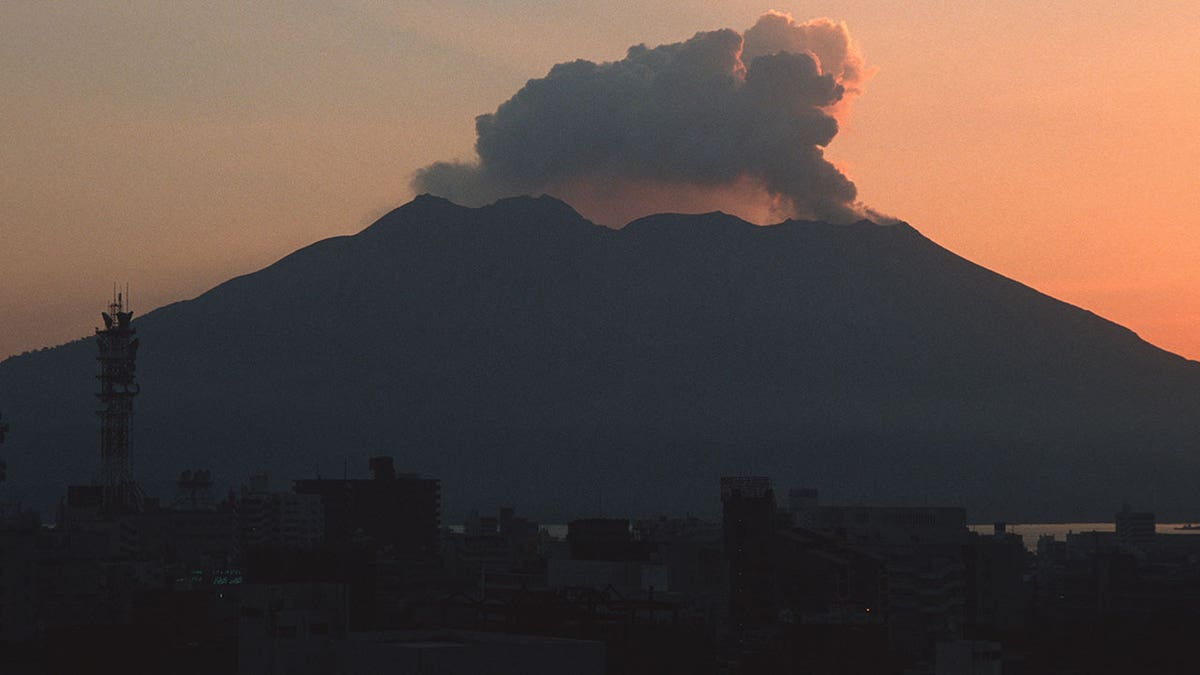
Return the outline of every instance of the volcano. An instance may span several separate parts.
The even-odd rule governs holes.
[[[230,280],[196,298],[159,308],[133,321],[141,341],[132,446],[133,472],[149,493],[170,497],[164,486],[183,469],[205,468],[229,485],[266,471],[278,489],[293,478],[365,474],[368,456],[390,454],[399,468],[442,479],[445,517],[452,521],[469,508],[510,504],[547,522],[589,514],[717,513],[721,474],[771,475],[778,490],[814,486],[836,501],[963,505],[973,519],[1043,520],[1108,519],[1124,500],[1168,518],[1197,519],[1200,479],[1200,365],[1146,343],[1129,330],[960,258],[905,224],[788,222],[759,227],[722,213],[650,215],[617,230],[594,225],[554,198],[510,198],[476,210],[422,195],[355,235],[318,241],[259,271]],[[0,406],[11,426],[6,452],[10,494],[44,507],[99,471],[95,344],[84,340],[0,362]]]

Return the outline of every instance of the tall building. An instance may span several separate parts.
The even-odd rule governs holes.
[[[1028,623],[1033,601],[1033,587],[1025,581],[1029,555],[1020,536],[1006,531],[1004,523],[997,523],[992,534],[969,533],[967,546],[964,550],[966,581],[966,622],[975,630],[1017,630]]]
[[[886,560],[888,581],[887,602],[887,619],[894,648],[909,654],[931,654],[936,641],[960,638],[966,618],[966,576],[964,549],[968,542],[965,509],[944,507],[819,506],[801,511],[800,519],[806,527],[835,536],[854,547]]]
[[[335,576],[350,584],[351,624],[356,629],[394,626],[403,623],[408,600],[426,594],[440,572],[440,481],[411,474],[396,474],[391,457],[374,457],[369,464],[373,476],[369,479],[321,479],[295,480],[293,490],[297,495],[319,496],[324,512],[324,547],[335,554],[340,570]]]
[[[775,619],[772,554],[776,525],[776,501],[769,477],[721,477],[721,491],[725,553],[729,566],[730,613],[735,628],[738,633],[755,626],[770,623]]]
[[[1114,516],[1117,544],[1126,549],[1142,549],[1154,543],[1156,526],[1156,518],[1153,512],[1134,512],[1129,504],[1124,504],[1122,510]]]
[[[181,510],[201,510],[213,508],[213,481],[209,470],[199,469],[195,471],[187,470],[182,472],[176,482],[176,494],[171,508]]]
[[[320,545],[324,535],[324,509],[319,495],[288,492],[272,492],[268,490],[266,476],[252,476],[249,487],[245,488],[235,503],[237,541],[239,550],[244,551],[258,548],[275,547],[286,549],[305,549]]]
[[[396,553],[437,556],[439,549],[440,523],[440,480],[419,477],[415,474],[396,474],[391,457],[375,457],[370,460],[372,479],[303,479],[294,481],[293,491],[300,495],[316,495],[320,497],[325,513],[324,541],[333,545],[361,542],[368,542],[377,547],[387,547]]]

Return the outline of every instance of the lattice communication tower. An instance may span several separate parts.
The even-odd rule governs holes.
[[[105,328],[95,330],[99,351],[100,374],[96,377],[100,382],[100,391],[97,395],[103,407],[96,412],[101,420],[101,480],[103,491],[103,508],[109,512],[127,512],[139,509],[140,492],[132,478],[130,459],[130,432],[133,409],[132,403],[139,390],[135,380],[135,360],[139,342],[131,325],[133,311],[125,311],[125,294],[116,291],[107,312],[102,312]]]

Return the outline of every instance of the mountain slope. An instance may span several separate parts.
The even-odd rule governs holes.
[[[193,300],[164,307],[134,321],[142,340],[134,447],[135,469],[143,483],[155,486],[186,467],[207,467],[230,484],[265,469],[279,488],[294,476],[362,474],[369,454],[394,453],[399,467],[441,477],[450,521],[467,508],[507,502],[547,519],[607,512],[715,512],[719,474],[752,472],[771,475],[779,488],[812,485],[835,497],[965,504],[977,518],[1107,518],[1122,500],[1190,518],[1200,477],[1200,365],[1157,349],[1126,329],[957,258],[906,225],[787,223],[760,228],[723,214],[650,216],[616,231],[593,225],[556,199],[514,198],[474,210],[432,197],[419,197],[356,235],[317,242],[258,272],[229,281]],[[0,363],[0,407],[14,426],[7,451],[14,487],[28,494],[60,494],[63,483],[88,479],[97,465],[93,345],[86,341]]]

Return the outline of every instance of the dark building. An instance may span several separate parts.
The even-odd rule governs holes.
[[[311,548],[321,544],[324,533],[324,512],[319,495],[269,491],[267,477],[260,474],[251,477],[249,486],[244,486],[234,501],[237,547],[241,552],[258,548],[271,547],[294,550]]]
[[[887,565],[887,618],[892,648],[915,658],[931,657],[936,641],[960,638],[966,619],[966,575],[964,553],[968,534],[965,509],[949,507],[816,506],[799,509],[792,515],[801,526],[837,537],[851,546],[885,560]]]
[[[1156,520],[1155,514],[1151,512],[1134,512],[1129,504],[1124,504],[1122,510],[1114,516],[1115,523],[1116,539],[1119,546],[1126,549],[1144,550],[1155,542]]]
[[[783,621],[811,625],[854,625],[883,624],[888,608],[886,560],[847,544],[837,537],[801,528],[779,528],[774,543],[774,597]]]
[[[319,495],[324,512],[324,550],[313,552],[311,561],[297,567],[287,575],[258,574],[257,570],[270,571],[278,566],[269,562],[271,555],[279,555],[281,551],[265,552],[267,564],[254,564],[256,579],[261,583],[319,581],[346,583],[350,586],[350,623],[355,630],[402,626],[409,621],[406,611],[409,601],[429,593],[441,573],[440,544],[440,481],[415,475],[395,473],[391,457],[374,457],[369,464],[373,476],[369,479],[312,479],[295,481],[293,491],[298,495]]]
[[[703,521],[694,517],[682,518],[660,517],[656,519],[638,520],[634,526],[635,538],[648,550],[650,559],[660,561],[666,566],[671,590],[685,595],[690,605],[712,607],[719,606],[723,611],[727,598],[728,573],[722,553],[722,529],[720,523]]]
[[[552,588],[589,588],[599,591],[614,589],[627,597],[664,592],[670,588],[666,567],[657,561],[650,561],[650,546],[644,541],[635,541],[627,519],[588,518],[572,521],[568,526],[569,558],[552,557],[547,562],[547,583]]]
[[[729,615],[740,672],[810,672],[877,673],[894,671],[889,652],[889,571],[887,558],[837,535],[793,526],[788,515],[777,511],[774,492],[768,479],[760,477],[725,477],[721,483],[725,553],[729,572]],[[796,506],[803,507],[815,504],[815,493],[807,491],[791,495]]]
[[[539,550],[539,524],[517,515],[512,507],[501,507],[498,517],[481,515],[473,510],[466,520],[462,532],[443,531],[442,552],[446,571],[454,580],[453,587],[478,597],[489,596],[497,589],[518,590],[532,584],[545,585],[545,565]]]
[[[535,636],[439,629],[415,631],[355,631],[345,609],[353,601],[344,585],[328,583],[290,583],[267,585],[248,585],[242,589],[238,626],[238,673],[249,675],[301,675],[401,673],[455,674],[482,673],[531,675],[568,672],[580,675],[605,673],[605,648],[601,642]]]
[[[30,640],[34,637],[37,624],[38,591],[36,582],[38,578],[34,563],[36,559],[38,539],[38,529],[32,521],[25,527],[11,519],[0,520],[0,644],[17,643]],[[0,511],[0,516],[8,515]]]
[[[1026,625],[1031,617],[1033,598],[1033,585],[1029,579],[1030,556],[1020,536],[1006,531],[1004,523],[997,523],[991,535],[970,533],[965,551],[966,595],[965,617],[966,625],[980,637],[988,637],[998,630],[1016,630]]]
[[[776,505],[774,493],[768,477],[722,477],[721,482],[721,496],[723,508],[723,528],[725,553],[729,567],[730,614],[735,630],[740,633],[749,627],[771,623],[776,619],[774,601],[772,551],[776,527]]]
[[[567,536],[571,558],[577,560],[598,560],[615,561],[641,559],[645,557],[635,548],[628,519],[602,518],[576,519],[569,523]]]
[[[321,499],[325,515],[324,542],[334,545],[356,542],[368,542],[377,547],[387,547],[399,554],[436,556],[439,550],[440,510],[440,480],[421,478],[415,474],[396,474],[391,457],[375,457],[370,460],[372,479],[303,479],[294,481],[293,492],[303,495],[318,495]]]

